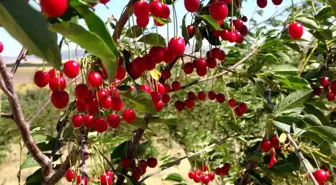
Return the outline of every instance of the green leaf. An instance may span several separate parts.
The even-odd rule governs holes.
[[[205,22],[205,23],[216,30],[222,30],[220,26],[218,25],[218,21],[217,21],[214,19],[209,15],[202,15],[200,16]]]
[[[292,93],[283,99],[280,103],[275,106],[275,113],[278,114],[290,109],[295,108],[300,106],[308,99],[312,92],[311,90],[300,90]]]
[[[168,174],[169,175],[165,178],[163,179],[166,181],[178,182],[182,182],[184,180],[180,174],[176,173],[172,173]]]
[[[328,0],[328,2],[333,10],[334,12],[335,17],[336,15],[336,0]]]
[[[196,42],[195,51],[196,52],[200,51],[202,47],[202,45],[203,41],[202,43],[203,38],[202,34],[199,28],[197,27],[195,31]]]
[[[284,123],[277,121],[273,121],[273,122],[276,127],[277,128],[287,133],[290,133],[291,127],[291,126],[285,123]]]
[[[327,126],[315,126],[307,128],[307,130],[311,131],[316,133],[325,139],[332,141],[336,141],[336,128]]]
[[[333,16],[333,10],[330,8],[332,7],[327,6],[323,7],[315,16],[315,19],[319,20],[324,21],[332,16]]]
[[[320,120],[314,115],[312,114],[307,114],[309,115],[305,115],[304,114],[303,119],[308,125],[313,126],[322,126],[322,124]]]
[[[154,33],[150,33],[148,34],[143,36],[137,41],[140,42],[144,42],[142,43],[148,44],[152,46],[160,46],[165,47],[166,45],[166,41],[160,34]]]
[[[296,20],[297,21],[301,23],[302,23],[302,25],[310,29],[314,29],[314,30],[318,29],[318,26],[316,22],[314,22],[316,21],[307,17],[297,17]]]
[[[49,27],[50,30],[54,31],[63,35],[63,36],[76,43],[81,47],[101,59],[106,70],[108,74],[110,84],[113,81],[117,67],[116,57],[112,50],[108,47],[104,41],[96,34],[88,31],[79,25],[73,23],[61,22],[63,23],[56,24]]]
[[[41,184],[42,180],[42,172],[40,167],[38,170],[37,170],[31,175],[26,178],[26,185],[34,185]]]
[[[108,30],[106,26],[102,20],[93,12],[89,10],[89,7],[83,6],[79,6],[81,7],[77,7],[76,9],[84,19],[90,31],[97,34],[106,44],[111,50],[114,54],[116,59],[119,55],[117,48],[117,47]],[[115,63],[117,63],[117,59],[116,61],[115,59]]]
[[[127,99],[128,101],[134,105],[135,106],[133,106],[137,113],[138,112],[142,112],[154,114],[156,113],[156,110],[151,97],[147,92],[141,91],[135,92],[137,91],[133,91],[121,95],[123,95],[122,97]]]
[[[289,116],[279,116],[275,118],[275,120],[280,122],[283,123],[290,125],[292,125],[294,122],[299,128],[303,128],[306,127],[306,123],[299,117]]]
[[[311,114],[317,117],[319,120],[323,125],[327,125],[329,122],[329,121],[321,110],[317,107],[309,103],[305,103],[304,106],[305,106],[304,111],[309,114]]]
[[[281,51],[278,51],[273,54],[277,57],[277,59],[280,61],[278,62],[286,63],[290,63],[292,61],[290,57],[285,53]]]
[[[189,36],[186,24],[186,19],[185,21],[187,14],[185,14],[182,20],[182,28],[181,26],[182,31],[182,35],[186,43],[189,43],[189,38],[190,40]]]
[[[131,38],[136,38],[140,36],[141,36],[142,32],[143,34],[143,29],[135,25],[136,26],[133,26],[127,30],[125,36]]]
[[[26,48],[32,53],[37,56],[40,57],[57,69],[60,69],[61,65],[61,56],[60,49],[57,44],[57,34],[53,33],[48,30],[48,24],[42,14],[37,11],[29,5],[26,1],[20,0],[7,0],[5,1],[0,1],[0,25],[5,28],[7,32],[17,40]]]
[[[27,155],[27,156],[24,162],[20,165],[20,169],[30,168],[35,167],[40,165],[34,160],[34,159],[31,155]]]

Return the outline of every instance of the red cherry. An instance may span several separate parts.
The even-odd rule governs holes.
[[[324,87],[328,86],[329,84],[329,82],[328,77],[323,76],[323,77],[320,78],[320,85]]]
[[[234,111],[237,116],[239,117],[243,115],[243,113],[239,107],[240,106],[236,107],[235,107]]]
[[[65,174],[65,177],[68,182],[72,182],[73,179],[75,179],[76,175],[75,171],[71,169],[68,169]]]
[[[136,21],[137,26],[141,27],[142,28],[148,27],[147,26],[149,23],[149,17],[138,17],[137,16]]]
[[[81,182],[82,176],[80,175],[78,175],[76,179],[76,181],[77,185],[82,185]],[[88,185],[88,179],[85,175],[84,178],[84,185]]]
[[[273,147],[271,142],[268,140],[264,140],[266,141],[263,141],[261,145],[261,149],[262,151],[267,153],[268,152],[273,148],[271,147]]]
[[[86,110],[86,106],[84,102],[82,101],[77,100],[76,103],[76,108],[78,112],[85,112]]]
[[[267,5],[267,0],[257,0],[257,3],[258,7],[263,8],[265,8]]]
[[[240,32],[242,36],[246,36],[248,33],[248,29],[246,25],[243,25],[241,29],[238,31]]]
[[[242,43],[244,38],[240,32],[239,31],[235,31],[236,37],[236,41],[234,42],[238,43]]]
[[[171,77],[171,73],[170,70],[166,69],[165,69],[163,70],[162,70],[161,74],[163,79],[169,79]]]
[[[194,107],[195,103],[195,101],[190,99],[186,99],[184,103],[186,107],[190,109]]]
[[[137,168],[132,172],[132,178],[137,181],[140,180],[141,174],[141,170]]]
[[[322,95],[322,88],[318,87],[313,89],[315,90],[314,91],[315,95],[320,96]],[[333,89],[332,86],[333,87],[331,83],[331,85],[332,91]],[[336,84],[335,83],[335,85],[336,85]],[[333,92],[334,92],[334,91],[333,91]],[[336,92],[336,91],[335,91],[335,92]]]
[[[71,60],[67,61],[64,65],[63,71],[68,78],[75,78],[79,73],[80,69],[80,65],[74,60]]]
[[[206,98],[206,93],[204,91],[200,91],[199,93],[198,91],[198,98],[200,101],[204,101]]]
[[[237,30],[241,30],[244,25],[243,21],[239,19],[237,19],[233,21],[233,24]]]
[[[65,108],[68,104],[69,100],[69,96],[67,92],[65,91],[54,91],[51,96],[51,101],[55,108],[60,109],[61,109]]]
[[[74,92],[76,99],[82,101],[86,99],[89,95],[89,89],[87,85],[85,84],[78,84],[75,88]]]
[[[103,88],[103,89],[98,90],[97,95],[99,100],[102,100],[108,97],[108,90]]]
[[[218,59],[219,58],[221,54],[220,55],[221,51],[219,48],[213,48],[210,52],[210,56],[209,57],[217,58]]]
[[[66,11],[68,7],[68,0],[40,0],[40,4],[42,11],[46,16],[51,17],[59,17],[63,15]]]
[[[193,64],[190,62],[189,62],[185,64],[183,68],[183,69],[186,75],[187,74],[191,74],[193,72],[194,68]]]
[[[187,11],[190,12],[195,12],[199,9],[200,5],[200,1],[198,0],[184,0],[184,5]]]
[[[216,20],[222,20],[226,18],[228,14],[228,9],[225,3],[224,3],[220,1],[219,2],[215,2],[210,5],[209,8],[209,12],[212,17]]]
[[[215,176],[216,175],[212,172],[211,172],[209,173],[208,174],[208,175],[210,179],[210,181],[214,180]]]
[[[211,69],[216,67],[217,66],[217,62],[215,58],[208,58],[206,61],[207,67],[211,68]]]
[[[195,183],[197,183],[201,182],[201,176],[197,174],[196,174],[193,180],[194,180]]]
[[[114,178],[113,174],[114,175],[112,171],[108,170],[105,171],[105,172],[107,176],[109,176],[111,180],[111,184],[113,181],[113,176]]]
[[[107,122],[111,128],[117,128],[120,124],[120,117],[118,115],[114,114],[109,114],[107,117]]]
[[[157,112],[160,112],[164,107],[164,102],[160,100],[160,101],[155,103],[155,107]]]
[[[143,57],[143,59],[145,62],[145,69],[148,71],[150,71],[154,69],[156,65],[156,61],[152,60],[152,58],[148,55],[147,55]]]
[[[140,171],[145,171],[147,168],[147,162],[144,160],[140,160],[138,164],[140,169],[142,170]]]
[[[138,1],[134,4],[133,9],[134,15],[137,17],[149,17],[149,6],[148,2],[144,1]]]
[[[163,4],[162,5],[161,13],[160,17],[164,19],[168,19],[170,15],[170,10],[168,6],[169,5]]]
[[[156,167],[158,163],[156,158],[148,158],[147,161],[147,166],[151,168],[155,168]]]
[[[50,77],[49,83],[49,87],[51,91],[56,91],[61,90],[61,91],[65,89],[66,87],[66,80],[62,77],[52,77],[51,79]]]
[[[111,109],[115,111],[119,111],[122,110],[123,106],[124,108],[124,104],[121,98],[117,97],[116,98],[112,98],[112,102],[111,105],[112,103]]]
[[[247,22],[248,20],[249,19],[245,16],[244,16],[240,19],[244,22]]]
[[[230,99],[228,102],[230,108],[231,108],[235,107],[237,103],[235,99]]]
[[[216,95],[216,99],[218,103],[223,103],[225,101],[225,97],[224,94],[220,93]]]
[[[105,109],[111,109],[112,105],[112,98],[110,97],[106,97],[106,98],[99,100],[100,106],[104,108]]]
[[[48,72],[50,78],[55,77],[59,77],[59,76],[63,77],[63,73],[61,72],[59,72],[54,69],[50,69]]]
[[[293,40],[297,40],[301,38],[303,34],[303,28],[302,24],[298,22],[293,22],[295,23],[290,24],[288,28],[288,32],[290,36]]]
[[[195,173],[194,172],[190,172],[189,171],[188,176],[190,179],[194,179],[195,175]]]
[[[175,106],[177,110],[181,112],[183,110],[185,106],[184,102],[183,102],[179,100],[175,102]]]
[[[169,84],[164,84],[164,87],[165,93],[169,93],[171,90],[171,88]]]
[[[208,184],[210,181],[210,177],[207,175],[205,175],[201,177],[201,181],[205,184]]]
[[[200,167],[201,172],[205,172],[210,170],[209,169],[207,165],[205,164]]]
[[[331,92],[327,94],[327,97],[328,101],[334,101],[335,99],[335,94]]]
[[[158,83],[157,87],[157,91],[161,94],[165,93],[165,88],[163,84],[162,83]]]
[[[98,103],[96,99],[91,100],[93,101],[88,102],[86,106],[87,106],[88,112],[88,113],[93,115],[99,112],[99,110]]]
[[[197,61],[196,59],[195,66],[197,69],[198,70],[202,70],[206,69],[207,65],[206,61],[202,58],[199,58]]]
[[[330,83],[330,88],[333,93],[336,93],[336,80],[335,80],[331,82]],[[322,93],[322,92],[321,91],[321,93]]]
[[[142,72],[139,72],[135,70],[134,63],[130,63],[126,65],[126,68],[128,72],[131,77],[131,78],[136,79],[137,79],[141,76]]]
[[[126,74],[126,69],[124,67],[120,66],[119,66],[116,72],[116,79],[121,80],[123,80],[125,78]]]
[[[277,161],[276,157],[275,156],[275,152],[273,149],[271,152],[271,156],[269,161],[267,165],[268,168],[271,168]]]
[[[112,185],[112,178],[111,180],[110,176],[106,175],[102,175],[104,174],[100,175],[100,185]]]
[[[157,63],[159,63],[163,61],[164,61],[165,57],[165,51],[164,53],[165,49],[162,47],[152,47],[149,51],[149,55],[152,59],[154,61]]]
[[[228,40],[229,38],[229,33],[228,35],[229,31],[225,29],[224,28],[221,32],[221,36],[222,40]]]
[[[84,115],[82,116],[83,120],[83,123],[86,128],[90,128],[94,127],[94,117],[92,115],[86,114],[88,115]]]
[[[156,92],[152,92],[151,95],[153,102],[156,103],[162,100],[162,97],[160,93]]]
[[[100,73],[96,72],[90,72],[88,75],[88,83],[93,87],[99,87],[102,83],[102,75]]]
[[[170,96],[168,94],[164,94],[163,93],[162,98],[163,103],[168,104],[170,100]]]
[[[0,53],[2,53],[4,48],[3,44],[2,43],[1,41],[0,44]]]
[[[208,94],[208,96],[210,100],[214,100],[216,97],[216,93],[213,91],[209,91]]]
[[[175,37],[171,39],[168,45],[168,48],[171,53],[176,56],[180,56],[184,54],[185,48],[185,40],[183,38],[179,37]]]
[[[72,123],[75,128],[77,128],[81,127],[81,126],[83,123],[83,119],[81,115],[74,115],[72,118]]]
[[[272,0],[273,4],[276,5],[280,5],[281,4],[283,0]]]
[[[105,132],[108,128],[108,123],[102,118],[98,118],[100,119],[96,119],[94,123],[96,131],[100,133],[101,133]]]
[[[196,69],[196,72],[198,76],[205,76],[207,72],[207,69],[206,68],[202,68],[200,69]]]
[[[320,169],[318,170],[317,170],[313,173],[314,177],[318,183],[319,183],[323,184],[328,178],[328,174],[325,170],[321,169]]]
[[[150,8],[150,12],[151,12],[153,16],[157,17],[161,17],[161,13],[163,8],[161,7],[163,7],[161,2],[159,1],[152,1],[149,6]]]
[[[132,109],[127,109],[123,111],[123,115],[122,116],[124,120],[128,123],[133,123],[136,119],[136,114],[134,110]]]
[[[172,81],[172,88],[175,92],[176,91],[180,90],[181,86],[179,82],[178,81],[174,81],[173,83]]]
[[[196,101],[197,97],[195,93],[193,92],[188,92],[187,96],[189,100],[190,99],[194,101]]]
[[[130,168],[132,166],[131,161],[129,158],[122,158],[120,162],[122,167],[128,169],[126,168]]]
[[[232,166],[228,163],[224,163],[226,164],[224,165],[222,171],[222,175],[227,175],[231,167]]]
[[[41,88],[46,87],[44,86],[48,85],[49,81],[49,73],[41,71],[37,71],[34,76],[34,81],[35,85]]]
[[[151,87],[147,84],[142,84],[144,85],[140,85],[140,90],[147,92],[149,94],[153,93],[152,92]]]
[[[165,63],[169,63],[173,62],[176,57],[176,54],[171,50],[167,48],[164,48],[165,57],[164,61]]]
[[[221,36],[221,30],[213,30],[212,32],[214,37],[218,37]]]
[[[193,25],[188,25],[187,28],[188,34],[190,38],[193,37],[194,34],[196,29],[195,28]]]
[[[275,149],[279,149],[280,147],[278,138],[275,136],[274,135],[271,139],[271,143],[272,145]]]
[[[245,103],[241,103],[238,105],[243,114],[247,112],[247,108],[248,109],[246,104]]]
[[[222,175],[222,169],[218,167],[215,169],[215,174],[218,175]]]
[[[237,40],[237,36],[236,32],[232,31],[230,31],[227,33],[227,37],[229,38],[227,38],[230,43],[236,42]]]
[[[100,3],[105,4],[109,2],[111,0],[99,0]]]

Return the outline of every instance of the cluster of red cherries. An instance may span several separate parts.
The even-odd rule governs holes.
[[[266,1],[268,0],[257,0],[257,3],[258,7],[263,8],[265,8],[266,7],[268,2]],[[272,0],[273,4],[276,5],[280,5],[281,4],[283,0]]]
[[[319,82],[321,86],[319,87],[314,88],[314,91],[315,95],[320,96],[322,96],[322,93],[324,89],[325,94],[326,93],[328,101],[333,101],[335,100],[336,90],[336,80],[329,82],[329,81],[328,77],[324,76],[320,78]]]
[[[224,165],[216,167],[215,172],[216,175],[220,176],[224,176],[228,175],[229,171],[231,167],[232,166],[228,163],[225,163]]]
[[[158,162],[156,158],[151,157],[146,160],[140,160],[136,165],[136,161],[130,158],[125,158],[121,159],[120,163],[123,168],[127,170],[132,172],[132,175],[133,179],[137,181],[141,179],[139,178],[144,175],[146,172],[147,167],[151,168],[155,168],[157,166]]]
[[[278,138],[275,136],[274,136],[270,139],[272,140],[264,140],[261,144],[261,150],[266,153],[270,152],[270,159],[267,165],[270,169],[277,161],[276,157],[276,153],[274,149],[280,149],[280,146]]]
[[[106,170],[105,173],[100,175],[100,185],[112,185],[113,183],[114,175],[112,171],[108,170]],[[82,176],[83,175],[76,175],[75,171],[72,169],[68,169],[65,174],[65,177],[68,182],[73,182],[75,179],[76,177],[76,183],[77,185],[81,184]],[[87,176],[84,176],[84,185],[88,185],[88,180]]]
[[[211,181],[215,179],[215,174],[213,172],[209,172],[209,168],[205,164],[199,169],[194,171],[190,171],[188,174],[188,177],[194,181],[196,183],[200,183],[207,184]]]
[[[161,2],[157,0],[155,0],[150,3],[146,2],[148,1],[141,0],[139,1],[138,1],[134,4],[133,9],[134,14],[136,17],[136,23],[138,27],[144,28],[148,25],[150,16],[150,14],[154,17],[160,18],[163,19],[168,19],[170,15],[170,10],[167,4]],[[155,19],[154,20],[154,24],[157,26],[164,26],[160,22]]]

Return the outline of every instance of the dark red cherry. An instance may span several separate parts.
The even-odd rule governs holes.
[[[142,73],[146,70],[145,65],[145,60],[141,57],[136,57],[133,61],[132,63],[133,65],[134,70],[138,72],[138,73]]]
[[[198,76],[205,76],[207,73],[207,69],[206,68],[202,68],[200,69],[196,69],[196,72]]]
[[[162,100],[162,98],[161,94],[155,91],[156,92],[152,92],[151,95],[153,102],[156,103]]]
[[[159,63],[163,61],[164,61],[165,57],[165,49],[163,47],[155,46],[157,47],[152,47],[149,51],[149,55],[152,59],[154,61],[157,63]]]
[[[236,106],[237,104],[236,100],[234,99],[230,99],[228,102],[229,107],[232,108]]]
[[[107,117],[107,122],[111,128],[118,128],[118,127],[120,124],[120,117],[118,115],[114,114],[109,114]]]
[[[77,100],[76,103],[76,108],[78,112],[85,112],[86,110],[86,106],[84,102],[82,101]]]
[[[216,96],[216,99],[218,103],[223,103],[225,101],[225,97],[224,94],[220,93],[219,92]]]
[[[163,93],[162,98],[163,103],[167,104],[167,102],[168,104],[170,100],[170,96],[168,94],[164,94]]]
[[[156,167],[158,163],[156,158],[148,158],[147,161],[147,166],[151,168],[155,168]]]
[[[198,98],[200,101],[204,101],[206,98],[206,93],[204,91],[200,91],[198,94]]]
[[[161,74],[163,79],[169,79],[171,77],[171,73],[170,70],[166,69],[165,69],[163,70],[162,70]]]
[[[208,94],[208,96],[210,100],[214,100],[216,97],[216,93],[213,91],[209,91]]]
[[[72,118],[72,123],[75,128],[77,128],[81,127],[81,126],[83,123],[83,119],[81,115],[74,115]]]
[[[320,96],[322,95],[322,88],[318,87],[313,89],[315,90],[314,91],[315,95]],[[331,85],[331,87],[332,87],[332,86]],[[333,90],[333,92],[334,92],[334,91]]]
[[[196,101],[197,99],[197,97],[195,93],[193,92],[188,92],[187,96],[189,100],[190,98],[191,100]]]
[[[225,60],[226,56],[225,52],[222,50],[220,51],[220,55],[218,59],[218,60],[223,61]]]
[[[185,48],[185,40],[181,37],[175,37],[173,38],[169,41],[168,48],[171,53],[176,56],[180,56],[184,54]]]
[[[126,168],[130,168],[132,166],[132,162],[131,159],[127,158],[122,158],[120,162],[122,167],[128,169]]]
[[[167,46],[166,48],[164,48],[165,57],[164,60],[165,63],[169,63],[173,62],[175,58],[176,58],[175,53],[174,53],[170,50],[169,49]]]
[[[209,12],[212,17],[216,20],[222,20],[226,18],[228,14],[228,9],[225,3],[221,2],[222,1],[218,1],[213,3],[209,6]]]
[[[137,16],[136,21],[137,26],[141,27],[142,28],[148,27],[147,26],[149,23],[149,17],[138,17]]]
[[[154,104],[157,112],[160,112],[164,107],[164,102],[161,100],[159,101]]]
[[[68,0],[40,0],[40,3],[41,9],[44,14],[49,17],[59,17],[63,15],[66,11],[68,7]]]
[[[216,67],[217,63],[216,59],[215,58],[211,58],[211,57],[206,60],[207,67],[211,68],[211,69]]]
[[[212,32],[214,37],[220,37],[221,35],[221,30],[213,30]]]
[[[68,169],[65,174],[65,177],[68,182],[72,182],[72,179],[73,181],[76,177],[76,174],[74,170],[70,169]]]
[[[283,0],[272,0],[273,4],[276,5],[280,5],[281,4]]]
[[[126,65],[126,68],[130,76],[134,79],[138,79],[140,77],[142,73],[135,70],[134,65],[134,63],[130,63]]]
[[[195,12],[199,9],[200,5],[200,1],[198,0],[184,0],[184,5],[187,11],[190,12]]]
[[[62,77],[53,77],[49,79],[49,87],[51,91],[56,91],[61,90],[61,91],[65,89],[66,87],[66,80]]]
[[[111,109],[115,111],[119,111],[122,110],[123,106],[124,108],[124,104],[121,98],[117,97],[113,98],[112,99],[111,105]]]
[[[147,55],[143,57],[143,59],[145,62],[144,61],[145,67],[145,69],[148,71],[150,71],[154,69],[156,65],[156,61],[152,60],[152,58],[148,55]]]
[[[303,28],[302,24],[298,22],[293,22],[295,23],[291,23],[288,28],[288,32],[290,36],[293,40],[298,40],[302,37],[303,33]]]
[[[138,1],[134,4],[133,9],[134,15],[138,17],[149,17],[149,3],[146,1]]]
[[[190,109],[194,107],[195,103],[195,101],[190,99],[186,99],[184,103],[186,107]]]
[[[141,176],[141,170],[138,168],[136,168],[136,169],[132,171],[132,178],[137,181],[139,181]]]
[[[99,87],[102,83],[102,75],[100,73],[96,72],[90,72],[88,75],[88,83],[93,87]]]
[[[174,81],[173,83],[172,81],[172,88],[175,92],[176,91],[180,90],[181,86],[179,82],[178,81]]]
[[[46,87],[44,86],[48,85],[49,81],[49,73],[41,71],[37,71],[34,76],[34,81],[35,85],[41,88]]]
[[[116,72],[116,79],[121,80],[123,80],[125,78],[126,74],[126,70],[123,66],[119,66]]]
[[[188,25],[187,28],[188,34],[190,38],[193,37],[194,34],[196,29],[195,28],[193,25]]]
[[[273,147],[271,142],[268,140],[266,140],[262,142],[261,145],[261,150],[264,152],[269,152],[272,148]]]
[[[183,102],[179,100],[175,102],[175,106],[178,111],[182,111],[183,110],[185,106],[184,102]]]
[[[82,176],[80,175],[78,175],[76,179],[76,181],[77,185],[82,185],[81,182]],[[85,175],[84,178],[84,185],[88,185],[88,179]]]
[[[193,63],[189,62],[185,64],[183,68],[183,69],[186,75],[187,74],[191,74],[193,72],[194,68]]]
[[[140,86],[140,90],[147,92],[149,94],[153,93],[152,92],[152,90],[150,86],[151,85],[145,84],[141,85]]]
[[[244,15],[241,19],[242,21],[247,22],[248,20],[249,19],[245,16]]]
[[[243,115],[243,113],[239,107],[238,105],[237,107],[235,107],[234,111],[237,116],[239,117]]]
[[[132,123],[134,122],[136,118],[136,114],[134,110],[132,109],[127,109],[123,111],[123,115],[122,116],[124,120],[128,123]]]
[[[242,20],[238,19],[237,19],[233,21],[233,24],[237,30],[241,30],[243,28],[244,24]]]
[[[248,108],[247,109],[247,104],[243,103],[241,103],[240,102],[239,107],[242,112],[242,113],[246,113]]]
[[[331,92],[330,91],[327,95],[328,102],[329,101],[334,101],[335,99],[335,94]]]
[[[65,91],[54,91],[51,96],[51,101],[55,108],[60,109],[61,109],[65,108],[68,104],[69,100],[69,96],[67,92]]]
[[[69,78],[74,78],[79,74],[80,70],[80,65],[74,60],[70,60],[68,61],[64,64],[64,66],[63,71],[65,75]]]
[[[235,31],[229,31],[227,37],[228,37],[228,41],[232,43],[237,41],[237,36]]]
[[[169,93],[171,90],[171,88],[169,84],[164,84],[165,93]]]
[[[257,3],[258,7],[263,8],[265,8],[267,5],[267,0],[257,0]]]
[[[207,62],[202,58],[200,58],[196,60],[195,65],[196,69],[199,70],[206,69],[207,65]]]
[[[85,84],[78,84],[75,88],[74,93],[77,100],[84,101],[89,95],[89,89],[87,85]]]
[[[320,78],[320,85],[324,87],[328,86],[329,84],[329,82],[328,77],[323,76],[323,77]]]
[[[100,3],[105,4],[109,2],[111,0],[99,0]]]

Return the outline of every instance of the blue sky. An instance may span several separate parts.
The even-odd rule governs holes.
[[[243,14],[250,18],[251,18],[252,14],[258,22],[266,19],[273,15],[275,11],[283,9],[291,5],[291,1],[285,0],[281,5],[277,7],[272,4],[271,0],[269,0],[267,7],[264,9],[264,13],[262,17],[256,14],[253,14],[258,8],[256,4],[256,0],[248,0],[248,2],[244,2],[241,10],[242,14]],[[124,7],[128,1],[126,0],[111,0],[107,5],[107,7],[99,3],[95,8],[97,14],[101,17],[104,22],[107,18],[113,15],[118,18],[120,15]],[[0,40],[4,46],[4,50],[2,54],[4,56],[17,56],[20,52],[22,45],[13,38],[2,28],[0,28]],[[184,5],[184,0],[177,0],[176,4],[176,8],[179,24],[181,24],[183,16],[186,12]],[[158,30],[160,34],[166,37],[167,29],[166,25]],[[171,23],[169,27],[170,36],[174,35],[173,34],[173,27]],[[33,7],[38,8],[38,5],[32,0],[29,2]],[[190,23],[190,15],[187,19],[187,23]],[[67,50],[67,47],[63,47],[63,50]],[[153,24],[152,20],[149,25]],[[172,17],[172,11],[171,13],[171,19]],[[179,28],[179,36],[180,34],[180,30]],[[297,1],[303,1],[299,0]]]

